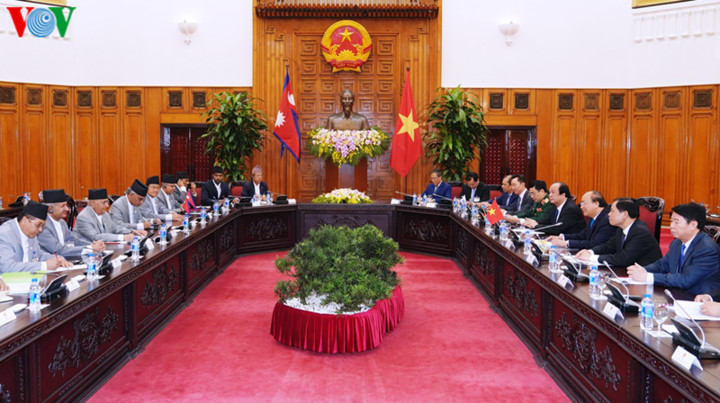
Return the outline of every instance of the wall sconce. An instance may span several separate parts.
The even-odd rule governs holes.
[[[498,25],[499,31],[506,37],[505,42],[507,46],[512,45],[513,41],[513,36],[518,32],[519,28],[519,24],[512,21],[502,23]]]
[[[198,27],[197,23],[185,19],[178,24],[180,30],[185,36],[185,40],[186,46],[190,44],[192,40],[192,36],[196,31]]]

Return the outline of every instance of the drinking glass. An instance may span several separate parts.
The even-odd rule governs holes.
[[[669,308],[667,302],[663,301],[654,301],[654,319],[658,325],[658,331],[662,330],[661,328],[663,323],[665,322],[669,315]]]
[[[604,293],[604,290],[609,279],[609,273],[604,271],[599,273],[598,281],[599,295],[597,299],[602,300],[606,300],[607,298]]]

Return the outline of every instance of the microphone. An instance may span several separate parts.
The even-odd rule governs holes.
[[[665,289],[664,292],[666,296],[673,300],[674,306],[679,307],[682,311],[696,327],[700,330],[702,338],[700,346],[693,347],[693,351],[697,348],[699,354],[705,345],[706,337],[704,331],[702,328],[682,306],[681,304],[678,304],[672,293],[669,289]],[[688,330],[693,331],[689,327]],[[697,338],[697,336],[694,337]]]
[[[400,194],[404,196],[408,196],[412,197],[412,194],[409,194],[402,192],[396,190],[395,193]]]
[[[623,297],[626,301],[629,299],[629,294],[630,296],[629,290],[616,273],[607,262],[608,261],[603,261],[602,263],[612,274],[618,281],[619,284],[622,285],[626,293]]]
[[[558,223],[545,226],[533,229],[536,231],[538,231],[554,227],[559,226],[564,224],[562,222],[558,222]]]
[[[625,312],[636,313],[640,312],[640,305],[633,301],[629,298],[630,294],[628,289],[625,284],[621,281],[619,277],[606,261],[601,262],[612,274],[618,281],[625,291],[625,295],[617,288],[608,282],[606,285],[611,292],[611,296],[608,298],[608,302],[612,303]]]

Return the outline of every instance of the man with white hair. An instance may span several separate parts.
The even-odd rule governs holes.
[[[260,200],[266,201],[266,196],[268,192],[268,187],[266,182],[262,181],[263,175],[261,167],[258,165],[252,169],[252,180],[244,183],[242,193],[242,197],[251,197],[255,195],[259,196]]]
[[[43,231],[37,236],[39,244],[42,250],[48,253],[66,256],[74,256],[81,255],[84,248],[91,248],[95,253],[104,251],[106,247],[104,242],[100,240],[93,241],[92,244],[79,235],[75,231],[71,231],[65,221],[69,213],[69,209],[64,189],[43,190],[44,197],[43,201],[48,207],[48,212],[45,226]]]

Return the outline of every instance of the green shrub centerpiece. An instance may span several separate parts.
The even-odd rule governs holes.
[[[283,258],[277,258],[275,264],[280,272],[294,279],[282,280],[275,285],[274,291],[282,303],[292,298],[298,298],[305,305],[309,296],[320,296],[322,305],[337,304],[336,314],[353,313],[374,306],[375,302],[390,297],[399,280],[397,273],[390,269],[404,260],[398,253],[398,244],[390,238],[385,237],[377,227],[368,224],[354,229],[344,226],[336,227],[327,225],[311,230],[309,237],[299,243]]]

